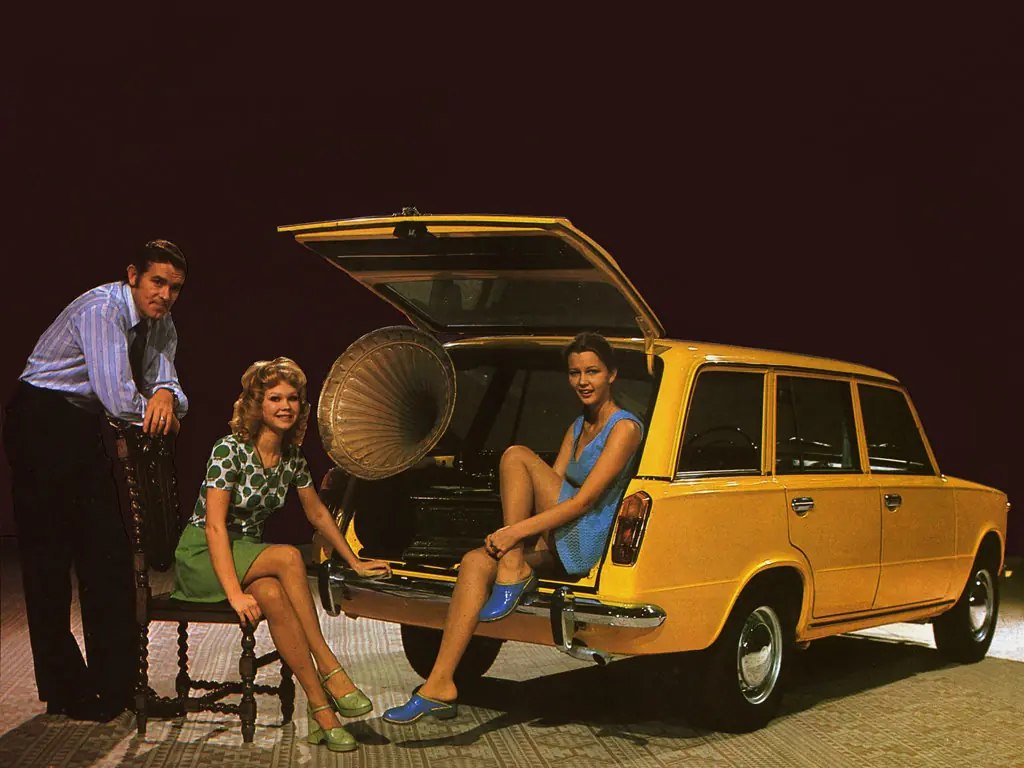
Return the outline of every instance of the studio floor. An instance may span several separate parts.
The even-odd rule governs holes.
[[[989,657],[975,665],[947,665],[934,650],[929,625],[900,625],[816,642],[794,657],[793,677],[780,716],[760,732],[738,735],[709,732],[687,722],[687,687],[679,665],[669,658],[625,658],[602,668],[574,661],[549,648],[507,643],[485,680],[462,696],[459,718],[444,722],[428,719],[404,728],[382,722],[379,712],[404,701],[419,679],[406,663],[396,626],[321,616],[328,640],[377,708],[350,726],[360,743],[358,751],[340,756],[305,743],[307,727],[303,717],[283,726],[276,700],[261,697],[254,744],[243,745],[236,718],[203,712],[174,720],[151,720],[146,736],[138,737],[131,712],[105,724],[74,722],[63,716],[48,716],[36,696],[15,541],[0,540],[0,766],[220,766],[382,766],[402,768],[433,766],[551,766],[555,768],[599,768],[603,766],[829,766],[1024,766],[1024,572],[1003,581],[1000,622]],[[193,676],[229,676],[236,671],[237,630],[230,627],[197,627],[193,633]],[[151,633],[151,682],[160,693],[171,693],[176,657],[175,631],[171,625],[155,625]],[[265,627],[258,631],[258,653],[270,648]],[[304,712],[305,698],[297,691],[296,713]]]

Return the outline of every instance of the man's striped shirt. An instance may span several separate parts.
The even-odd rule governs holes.
[[[175,414],[180,418],[186,413],[188,405],[174,366],[177,338],[175,327],[169,313],[159,320],[144,320],[150,325],[143,360],[143,393],[139,392],[132,374],[128,352],[136,333],[135,327],[142,319],[126,282],[115,282],[99,286],[81,295],[65,308],[39,339],[19,379],[34,386],[64,393],[71,402],[91,410],[102,408],[116,418],[141,424],[147,398],[158,389],[168,389],[179,399]]]

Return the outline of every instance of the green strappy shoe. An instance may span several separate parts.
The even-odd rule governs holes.
[[[307,742],[316,745],[326,742],[327,748],[333,752],[346,752],[354,750],[359,746],[356,739],[342,726],[325,729],[317,722],[314,716],[317,712],[332,709],[332,704],[326,704],[313,709],[307,707],[308,724],[309,728]]]
[[[359,688],[341,697],[336,697],[327,689],[326,684],[329,679],[336,674],[343,671],[343,667],[339,666],[322,677],[321,682],[329,701],[340,715],[351,718],[360,716],[369,712],[374,708],[371,701]]]

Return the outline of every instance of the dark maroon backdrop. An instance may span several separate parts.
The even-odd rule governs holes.
[[[565,215],[610,250],[675,337],[775,348],[853,360],[890,371],[910,386],[943,470],[1000,487],[1019,500],[1020,408],[1011,396],[1020,339],[1011,264],[1019,259],[1023,125],[1015,25],[996,20],[982,29],[885,18],[851,31],[845,23],[805,20],[803,27],[749,20],[590,19],[520,23],[504,40],[483,23],[441,38],[408,19],[377,25],[320,21],[258,25],[227,16],[184,19],[156,13],[115,23],[84,20],[39,33],[41,19],[13,26],[4,83],[4,175],[9,191],[5,231],[0,395],[6,400],[37,336],[70,299],[90,286],[119,277],[138,243],[157,236],[178,241],[190,258],[189,280],[174,314],[181,340],[178,367],[192,406],[178,445],[183,504],[191,505],[209,447],[225,428],[242,370],[255,359],[288,354],[308,370],[313,404],[330,363],[356,336],[400,317],[274,228],[279,224],[391,212],[412,203],[425,212],[535,213]],[[296,540],[306,533],[293,507],[275,533]],[[329,466],[313,429],[306,450],[319,475]],[[1011,517],[1011,549],[1024,553],[1020,516]],[[3,534],[13,533],[7,495],[0,506]],[[0,486],[8,487],[7,463],[0,460]]]

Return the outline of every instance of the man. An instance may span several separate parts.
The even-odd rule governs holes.
[[[81,295],[63,310],[37,342],[20,377],[18,389],[7,408],[3,434],[12,471],[14,507],[37,689],[50,714],[66,714],[75,719],[108,721],[129,706],[137,672],[137,631],[133,609],[134,593],[131,552],[101,431],[104,413],[138,424],[149,434],[175,432],[188,407],[173,364],[178,338],[169,312],[184,285],[187,269],[184,254],[170,241],[156,240],[147,243],[127,270],[127,280],[102,285]],[[77,574],[87,666],[70,628],[71,564]]]

